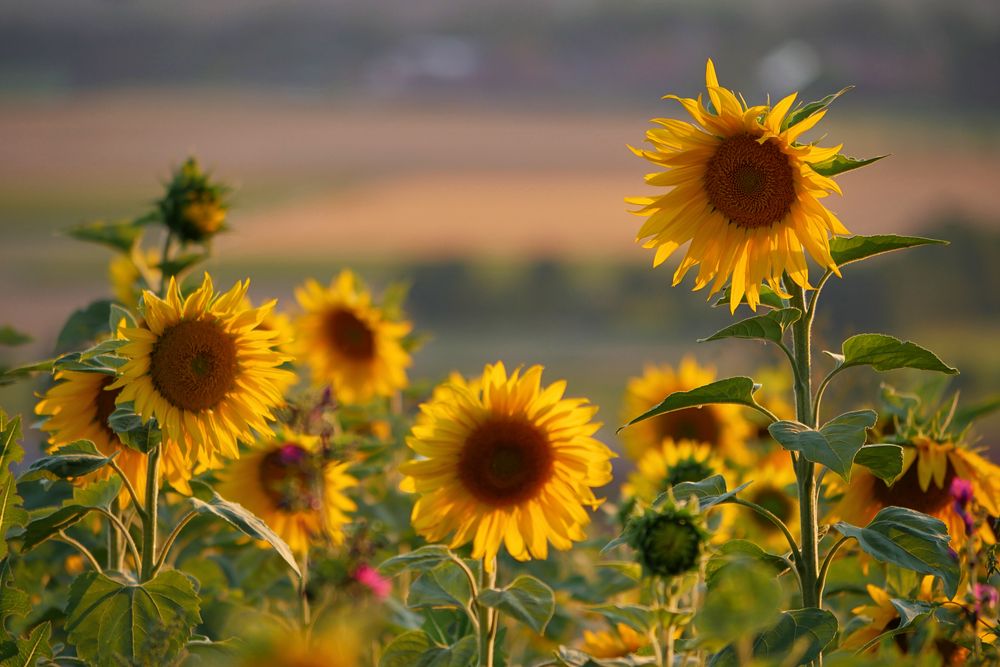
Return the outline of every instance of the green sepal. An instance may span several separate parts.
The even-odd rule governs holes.
[[[784,334],[788,327],[801,318],[803,311],[793,307],[774,309],[764,314],[750,317],[730,325],[705,338],[698,339],[698,342],[708,342],[727,338],[758,339],[778,343],[782,342]]]
[[[862,550],[880,562],[890,563],[925,575],[930,574],[942,580],[949,598],[956,594],[961,573],[957,554],[949,545],[950,538],[944,523],[938,519],[910,509],[892,506],[880,510],[869,524],[863,528],[843,522],[836,522],[833,527],[843,535],[855,538]]]
[[[819,100],[807,103],[799,102],[784,118],[780,127],[781,132],[799,123],[817,113],[829,107],[834,101],[854,88],[854,86],[847,86],[839,91],[826,96]]]
[[[480,591],[478,601],[488,607],[495,608],[526,625],[538,634],[542,634],[555,612],[555,596],[553,591],[548,585],[536,578],[526,575],[519,575],[509,585],[502,589],[488,589]]]
[[[732,377],[713,382],[709,384],[687,391],[675,392],[666,397],[662,402],[620,427],[618,432],[627,427],[637,423],[665,413],[693,407],[701,407],[708,404],[734,404],[760,408],[752,396],[761,387],[748,377]]]

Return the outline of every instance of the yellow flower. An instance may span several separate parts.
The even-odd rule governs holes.
[[[968,537],[963,519],[955,509],[951,489],[952,482],[956,477],[968,481],[973,490],[973,501],[986,510],[990,516],[1000,515],[1000,468],[975,452],[951,442],[938,442],[919,435],[904,446],[903,472],[890,487],[860,466],[853,467],[851,481],[838,504],[831,510],[831,518],[840,519],[859,526],[867,525],[879,510],[889,506],[906,507],[935,517],[946,523],[954,548],[962,549]],[[985,521],[977,536],[989,543],[995,542],[992,533]]]
[[[115,461],[142,498],[145,490],[147,456],[123,444],[108,424],[108,417],[114,412],[116,399],[122,390],[112,387],[115,377],[98,373],[61,371],[55,374],[56,383],[35,406],[35,413],[46,418],[40,428],[49,434],[48,441],[55,451],[77,440],[90,440],[100,452],[106,455],[118,453]],[[162,468],[164,475],[174,488],[186,494],[192,493],[187,481],[191,478],[191,470],[185,459],[169,451],[162,459]],[[103,467],[83,479],[106,479],[116,473],[109,467]],[[123,488],[119,499],[124,506],[130,502],[130,497]]]
[[[237,283],[227,294],[215,295],[210,277],[206,273],[201,287],[184,299],[174,279],[170,280],[165,301],[149,291],[144,292],[144,326],[122,329],[119,334],[128,341],[118,352],[129,360],[121,369],[121,377],[110,388],[122,388],[116,402],[133,401],[136,413],[146,421],[155,416],[163,435],[176,446],[163,448],[165,454],[177,449],[197,470],[218,467],[222,458],[238,458],[237,441],[253,442],[255,433],[265,436],[274,435],[266,420],[273,419],[271,410],[284,404],[282,389],[289,385],[291,373],[278,367],[288,359],[272,349],[278,333],[261,329],[261,322],[274,305],[273,301],[255,309],[240,308],[250,282]]]
[[[240,654],[229,660],[222,660],[218,663],[230,667],[362,667],[373,663],[364,659],[365,647],[369,633],[368,619],[359,623],[357,609],[350,612],[338,611],[332,619],[327,618],[308,633],[279,631],[250,632],[248,637],[243,629],[244,636],[238,648]]]
[[[485,366],[478,390],[469,389],[475,383],[454,384],[420,407],[424,416],[414,426],[406,444],[423,458],[403,464],[403,489],[420,494],[412,513],[413,527],[430,542],[440,542],[452,531],[451,548],[473,541],[473,558],[483,558],[490,569],[502,542],[515,559],[547,558],[548,543],[563,551],[585,537],[583,528],[591,520],[583,505],[595,508],[601,504],[591,489],[610,482],[613,452],[592,437],[601,425],[591,421],[597,410],[583,399],[563,399],[566,383],[562,380],[545,388],[541,387],[542,366],[533,366],[522,374],[519,369],[508,375],[502,362]]]
[[[363,403],[375,396],[390,396],[407,385],[406,369],[411,363],[410,355],[402,348],[401,340],[412,328],[409,322],[388,320],[372,302],[371,294],[351,271],[345,270],[326,289],[311,279],[295,291],[298,301],[306,312],[296,322],[298,335],[297,348],[300,357],[310,365],[314,384],[331,384],[337,398],[344,403],[352,404]]]
[[[711,404],[698,408],[689,408],[667,413],[638,423],[623,430],[621,434],[626,455],[637,462],[647,450],[659,447],[665,438],[689,439],[710,444],[722,458],[740,464],[748,463],[749,455],[744,443],[751,434],[751,427],[737,405]],[[632,377],[627,384],[622,415],[626,422],[638,416],[658,404],[671,393],[690,390],[715,381],[715,369],[700,366],[693,358],[685,357],[676,371],[669,365],[647,366],[642,377]]]
[[[794,539],[798,539],[799,531],[799,504],[795,490],[796,480],[794,469],[789,462],[781,464],[768,461],[754,468],[747,476],[753,483],[740,493],[740,497],[763,507],[783,521]],[[770,521],[756,512],[749,509],[739,508],[745,521],[733,521],[729,528],[735,536],[748,538],[773,552],[786,553],[790,547],[782,532]]]
[[[797,95],[790,95],[771,107],[765,105],[750,107],[739,97],[719,85],[712,60],[707,61],[706,86],[713,109],[705,108],[701,95],[696,99],[665,96],[678,101],[698,125],[672,119],[655,119],[659,127],[645,133],[652,150],[631,150],[666,171],[646,176],[648,185],[673,187],[671,191],[661,196],[632,198],[627,201],[642,207],[635,213],[649,217],[637,234],[637,240],[644,240],[644,247],[656,249],[654,265],[659,265],[685,243],[691,243],[672,280],[676,286],[693,266],[701,264],[694,289],[710,286],[711,297],[731,278],[730,310],[734,310],[744,296],[753,310],[759,302],[759,287],[765,280],[778,294],[785,294],[779,282],[784,271],[802,288],[810,288],[804,248],[819,265],[840,274],[829,252],[829,233],[848,234],[838,219],[818,201],[832,192],[840,193],[839,185],[811,168],[836,156],[842,146],[827,148],[796,144],[796,140],[825,116],[824,109],[789,127],[782,127]]]
[[[731,476],[720,458],[714,454],[710,445],[689,440],[675,441],[667,437],[662,443],[660,447],[648,449],[639,461],[635,472],[630,475],[628,482],[622,486],[622,494],[627,497],[634,497],[649,503],[666,490],[679,483],[700,481],[713,475],[720,474],[727,478],[727,488],[733,488]]]
[[[593,658],[603,659],[625,657],[638,651],[649,643],[648,637],[637,632],[627,625],[618,622],[615,631],[605,630],[594,632],[584,630],[584,644],[582,650]]]
[[[297,553],[306,552],[313,541],[324,536],[335,546],[344,542],[343,526],[349,522],[348,513],[356,509],[355,503],[344,494],[344,490],[357,484],[357,480],[347,473],[348,464],[324,461],[317,437],[287,432],[277,434],[276,438],[246,454],[237,461],[230,462],[220,476],[219,495],[242,505],[263,520]]]

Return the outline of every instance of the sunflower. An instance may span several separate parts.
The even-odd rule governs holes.
[[[731,278],[730,308],[733,312],[744,296],[752,310],[759,304],[759,286],[765,280],[775,292],[787,297],[779,282],[785,271],[801,287],[810,288],[804,250],[822,266],[840,275],[830,253],[828,233],[847,234],[843,224],[818,201],[841,188],[811,167],[837,156],[841,146],[826,148],[795,143],[797,139],[825,116],[823,109],[785,128],[785,122],[797,95],[789,95],[773,106],[749,106],[729,90],[719,86],[712,60],[707,61],[706,86],[712,109],[706,108],[700,95],[695,99],[665,96],[678,101],[698,125],[672,119],[653,120],[659,127],[645,133],[652,150],[632,149],[635,154],[666,170],[646,176],[648,185],[673,187],[665,196],[632,198],[627,201],[641,207],[636,214],[649,217],[636,236],[647,248],[656,248],[654,265],[659,265],[683,244],[691,243],[672,280],[676,286],[693,266],[701,264],[694,288],[699,290],[711,282],[710,297]]]
[[[108,424],[108,419],[115,409],[115,402],[121,390],[111,387],[115,380],[113,376],[98,373],[61,371],[55,374],[56,383],[35,406],[35,413],[45,418],[40,428],[49,434],[48,441],[55,451],[77,440],[90,440],[101,453],[107,456],[117,453],[115,461],[141,498],[145,492],[147,455],[123,444]],[[172,452],[162,459],[163,474],[174,488],[186,494],[191,493],[188,481],[192,473],[185,459]],[[114,472],[110,467],[103,467],[83,479],[108,479]],[[119,498],[124,506],[131,500],[124,488]]]
[[[744,444],[753,431],[738,405],[710,404],[697,408],[688,408],[663,414],[628,427],[621,432],[625,453],[637,462],[647,450],[658,448],[666,437],[676,440],[687,439],[707,443],[724,459],[740,464],[748,463],[750,455]],[[642,376],[630,378],[627,385],[622,414],[624,421],[629,421],[658,404],[671,393],[690,390],[715,381],[715,369],[700,366],[692,357],[684,357],[676,371],[668,364],[657,366],[647,365]]]
[[[144,292],[143,326],[120,329],[120,336],[129,341],[117,352],[128,359],[118,380],[109,388],[122,388],[116,402],[133,401],[136,412],[145,421],[155,417],[165,438],[178,446],[163,448],[164,453],[176,448],[196,470],[218,467],[222,458],[238,458],[237,439],[253,442],[255,432],[265,437],[273,434],[266,421],[273,418],[271,410],[284,404],[282,390],[289,385],[291,373],[278,367],[289,359],[272,349],[278,333],[260,328],[261,322],[274,306],[274,301],[254,310],[240,307],[250,282],[237,283],[227,294],[215,295],[210,277],[206,272],[202,285],[185,299],[172,278],[164,301],[149,291]]]
[[[625,657],[634,653],[649,644],[649,638],[621,622],[615,625],[615,631],[603,630],[595,632],[584,630],[583,635],[584,642],[582,650],[592,657],[600,659],[617,658]]]
[[[407,385],[406,369],[411,363],[411,358],[400,342],[413,328],[409,322],[388,320],[378,307],[373,305],[371,295],[353,272],[345,270],[325,289],[312,278],[296,291],[296,296],[305,313],[296,321],[299,356],[310,365],[315,384],[331,384],[338,399],[349,404],[363,403],[375,396],[390,396]]]
[[[346,473],[349,464],[324,460],[318,437],[284,431],[263,446],[254,449],[236,461],[230,462],[220,476],[220,495],[244,506],[267,523],[295,552],[304,553],[315,539],[324,535],[334,546],[344,542],[343,526],[349,522],[348,513],[356,509],[355,503],[344,494],[344,490],[357,484],[356,479]]]
[[[916,436],[904,445],[903,468],[900,475],[890,487],[861,466],[854,466],[851,480],[838,504],[831,511],[832,517],[860,526],[867,525],[879,510],[889,506],[899,506],[915,510],[938,518],[944,522],[956,548],[963,548],[968,537],[964,519],[956,509],[952,489],[952,482],[957,478],[964,480],[972,486],[972,499],[991,516],[1000,516],[1000,468],[975,452],[952,442],[938,442],[924,436]],[[986,521],[976,535],[988,543],[993,543],[995,539]]]
[[[648,449],[638,463],[636,470],[622,487],[622,496],[636,498],[650,503],[668,489],[681,482],[696,482],[720,473],[727,478],[727,487],[732,488],[732,480],[723,462],[713,451],[710,445],[689,440],[675,441],[667,437],[662,443],[660,447]]]
[[[748,476],[753,482],[746,490],[740,493],[740,497],[763,507],[771,512],[784,523],[793,537],[797,539],[799,534],[799,502],[795,491],[796,479],[793,467],[788,464],[777,464],[769,461],[754,468]],[[786,539],[777,527],[767,519],[756,512],[748,509],[743,512],[747,520],[731,525],[730,529],[734,534],[740,532],[740,526],[744,534],[736,536],[746,537],[773,551],[784,553],[790,548]]]
[[[533,366],[521,375],[520,368],[509,375],[501,362],[485,367],[478,390],[469,389],[475,381],[451,384],[439,397],[421,406],[423,417],[413,428],[407,443],[422,459],[404,463],[400,470],[406,475],[401,488],[420,494],[412,513],[413,527],[430,542],[440,542],[452,531],[451,548],[473,541],[472,557],[483,558],[490,569],[502,542],[515,559],[547,558],[549,541],[557,549],[565,550],[586,537],[582,528],[591,520],[584,506],[595,508],[603,502],[591,490],[610,482],[612,451],[592,437],[601,425],[591,421],[597,410],[583,399],[564,399],[565,381],[541,387],[542,366]]]
[[[852,614],[870,619],[870,624],[860,628],[843,639],[842,648],[853,650],[859,649],[883,633],[897,626],[900,618],[899,610],[891,603],[892,597],[888,591],[872,584],[867,584],[866,589],[874,605],[861,605],[852,609]],[[933,599],[933,575],[927,575],[922,578],[919,592],[916,599],[930,603]]]

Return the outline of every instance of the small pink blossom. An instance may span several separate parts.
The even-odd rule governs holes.
[[[360,564],[354,572],[353,578],[359,583],[365,586],[379,599],[384,599],[388,597],[391,592],[391,582],[380,575],[376,569],[366,564]]]

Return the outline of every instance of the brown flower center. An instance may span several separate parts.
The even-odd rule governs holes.
[[[108,424],[108,420],[110,416],[116,409],[115,401],[121,390],[120,388],[109,391],[105,389],[117,379],[113,376],[105,376],[102,380],[98,390],[95,402],[95,407],[94,422],[99,425],[108,436],[114,440],[117,436]]]
[[[524,420],[511,417],[494,417],[477,427],[466,439],[458,460],[458,476],[465,488],[477,499],[487,504],[500,507],[516,504],[534,497],[552,475],[554,459],[552,450],[547,435],[534,425]]]
[[[932,478],[925,492],[919,487],[918,462],[914,461],[903,475],[890,487],[880,480],[873,480],[873,493],[876,500],[882,507],[897,506],[915,510],[927,514],[936,514],[949,505],[953,500],[950,490],[952,481],[956,475],[950,462],[948,462],[943,487],[938,487]]]
[[[368,324],[360,319],[353,313],[347,310],[338,309],[328,314],[325,322],[327,335],[334,348],[348,358],[359,361],[371,360],[374,356],[375,348],[374,334]]]
[[[294,443],[284,443],[263,457],[259,469],[259,479],[264,492],[277,508],[286,512],[313,511],[320,510],[322,503],[322,491],[320,471],[314,458],[307,450]]]
[[[710,407],[702,408],[688,408],[663,414],[653,418],[653,425],[659,442],[666,438],[671,438],[675,440],[686,439],[709,443],[714,445],[718,443],[721,432],[720,424],[715,411]]]
[[[793,171],[788,158],[775,140],[770,139],[762,143],[748,133],[725,138],[708,164],[704,180],[704,186],[710,203],[731,222],[742,228],[753,229],[773,225],[785,217],[796,198]]]
[[[786,524],[794,518],[794,503],[787,493],[781,489],[771,486],[762,486],[755,494],[751,494],[751,501],[763,507],[771,512]],[[749,515],[760,527],[770,530],[774,529],[774,524],[756,512],[750,512]]]
[[[154,387],[170,404],[183,410],[198,411],[214,408],[234,386],[238,371],[236,345],[233,336],[224,331],[219,324],[209,321],[183,321],[163,331],[153,349],[150,362],[150,374]]]

